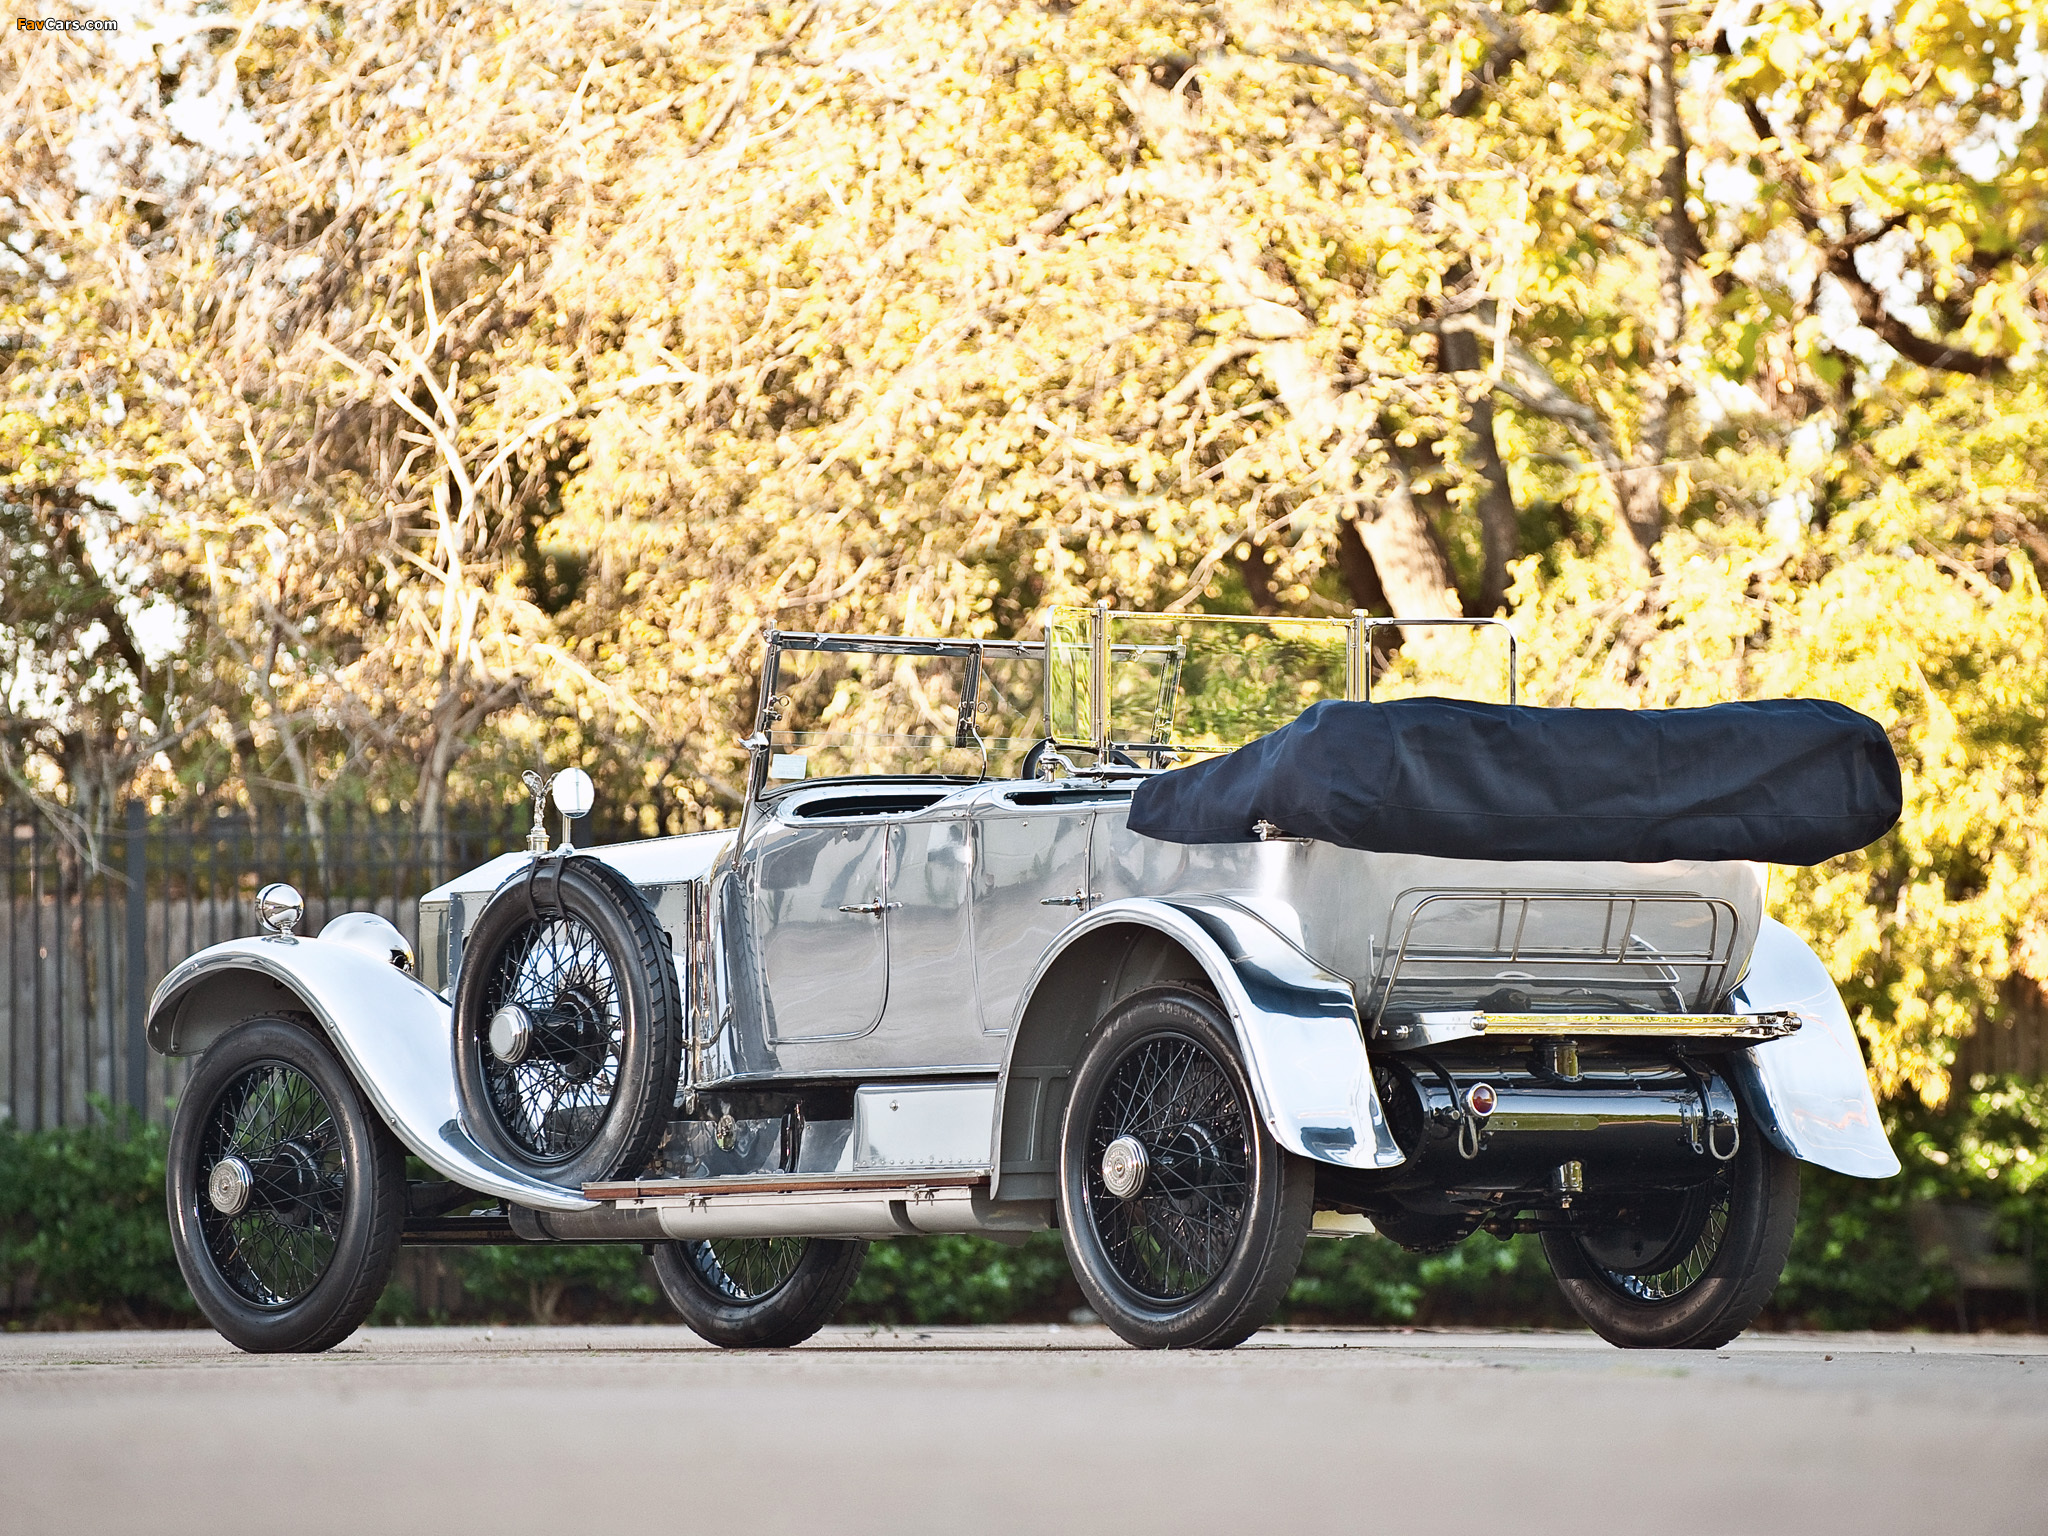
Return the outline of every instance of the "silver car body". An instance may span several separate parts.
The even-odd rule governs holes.
[[[1756,1123],[1786,1153],[1844,1173],[1875,1177],[1897,1171],[1840,996],[1811,950],[1764,914],[1767,871],[1745,863],[1493,864],[1361,852],[1286,838],[1202,847],[1160,843],[1126,829],[1131,775],[937,782],[927,778],[840,778],[767,788],[760,752],[741,828],[590,850],[639,886],[671,939],[689,1024],[676,1142],[686,1168],[692,1138],[725,1096],[801,1083],[850,1089],[850,1116],[812,1127],[787,1188],[717,1199],[673,1171],[579,1191],[552,1186],[497,1161],[462,1119],[448,1001],[467,935],[492,893],[536,855],[510,853],[446,882],[422,899],[417,980],[359,941],[244,939],[196,954],[167,977],[150,1006],[151,1043],[170,1054],[195,1051],[250,1012],[301,1009],[316,1019],[406,1146],[445,1177],[563,1223],[600,1204],[647,1213],[649,1235],[1020,1230],[1049,1220],[1066,1086],[1088,1031],[1115,1000],[1153,982],[1202,980],[1224,1002],[1266,1124],[1281,1146],[1316,1161],[1371,1171],[1403,1162],[1374,1085],[1374,1055],[1472,1034],[1487,1007],[1571,1006],[1624,1013],[1797,1015],[1798,1030],[1739,1050],[1733,1075]],[[734,1148],[765,1130],[727,1111]]]

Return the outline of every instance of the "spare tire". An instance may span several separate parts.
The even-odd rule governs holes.
[[[639,1170],[667,1125],[678,1080],[685,1024],[682,991],[668,939],[640,891],[618,872],[594,858],[564,855],[536,859],[495,892],[465,941],[454,1007],[458,1083],[472,1133],[507,1162],[541,1179],[567,1187]]]

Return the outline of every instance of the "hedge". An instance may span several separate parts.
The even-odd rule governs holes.
[[[1953,1327],[1953,1292],[1947,1271],[1922,1264],[1907,1215],[1912,1201],[1935,1198],[1991,1204],[2006,1251],[2021,1252],[2030,1226],[2036,1252],[2048,1256],[2048,1219],[2038,1187],[2048,1163],[2048,1085],[1980,1078],[1946,1113],[1903,1111],[1890,1126],[1907,1168],[1899,1179],[1869,1183],[1805,1168],[1800,1227],[1766,1325],[1832,1328]],[[174,1263],[163,1206],[166,1132],[101,1104],[91,1125],[31,1132],[0,1126],[0,1318],[8,1328],[195,1325],[200,1321]],[[1298,1322],[1392,1325],[1572,1326],[1533,1237],[1498,1242],[1482,1235],[1440,1255],[1418,1256],[1380,1240],[1312,1241],[1283,1316]],[[639,1250],[628,1246],[410,1250],[372,1320],[387,1323],[472,1322],[674,1321]],[[1056,1233],[1040,1233],[1015,1247],[964,1235],[876,1243],[843,1318],[849,1322],[916,1324],[1065,1321],[1083,1307]],[[1973,1314],[2007,1325],[2022,1315],[2020,1300],[1973,1297]]]

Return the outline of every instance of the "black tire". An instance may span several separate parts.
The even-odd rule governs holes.
[[[712,1343],[728,1349],[788,1349],[808,1339],[836,1315],[859,1277],[866,1255],[866,1241],[805,1238],[738,1238],[664,1243],[655,1248],[654,1268],[665,1295],[695,1333]]]
[[[570,1188],[642,1168],[670,1118],[680,1068],[685,1023],[680,985],[667,937],[636,886],[594,857],[544,858],[506,882],[489,901],[465,944],[454,1008],[458,1083],[470,1127],[495,1154],[536,1178]],[[525,1007],[534,1025],[525,1054],[516,1061],[501,1060],[489,1041],[492,1017],[509,1002]]]
[[[1604,1226],[1544,1233],[1545,1256],[1568,1303],[1597,1334],[1619,1347],[1714,1349],[1734,1339],[1753,1320],[1774,1291],[1791,1246],[1799,1204],[1799,1164],[1751,1130],[1736,1155],[1710,1183],[1688,1193],[1640,1204]]]
[[[1118,1003],[1092,1032],[1076,1070],[1062,1131],[1059,1213],[1069,1264],[1092,1309],[1125,1341],[1139,1348],[1231,1348],[1267,1322],[1294,1278],[1314,1212],[1314,1166],[1279,1147],[1264,1127],[1227,1021],[1214,999],[1185,987],[1165,986],[1139,992]],[[1123,1199],[1111,1194],[1102,1165],[1111,1143],[1128,1138],[1144,1148],[1138,1186]]]
[[[167,1193],[174,1253],[203,1316],[231,1343],[248,1352],[318,1352],[333,1347],[362,1324],[390,1278],[406,1215],[404,1149],[367,1104],[349,1073],[313,1028],[279,1017],[256,1017],[226,1032],[207,1050],[180,1096],[169,1143]],[[223,1197],[247,1202],[225,1212],[208,1189],[218,1171],[224,1180]]]

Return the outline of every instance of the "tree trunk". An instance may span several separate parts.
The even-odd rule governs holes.
[[[1274,591],[1265,548],[1253,542],[1248,558],[1234,560],[1244,582],[1248,597],[1255,613],[1264,616],[1274,615],[1280,611]]]
[[[1476,508],[1481,530],[1483,565],[1474,611],[1480,615],[1496,614],[1505,606],[1509,564],[1521,554],[1519,518],[1495,433],[1494,410],[1490,391],[1482,393],[1468,407],[1466,424],[1472,438],[1464,457],[1481,482]],[[1439,335],[1439,355],[1445,372],[1476,372],[1481,366],[1479,338],[1471,329],[1442,330]]]
[[[1392,475],[1372,517],[1357,520],[1357,532],[1374,565],[1393,617],[1459,617],[1462,608],[1442,545],[1415,499],[1406,475]]]
[[[1324,465],[1326,475],[1354,500],[1357,532],[1370,556],[1393,617],[1458,616],[1462,611],[1448,559],[1439,536],[1412,493],[1406,475],[1396,468],[1375,497],[1364,483],[1355,450],[1341,440]],[[1363,433],[1345,430],[1347,412],[1332,382],[1308,355],[1300,341],[1285,341],[1266,347],[1262,362],[1291,416],[1314,437],[1358,439]]]
[[[1653,567],[1653,551],[1662,533],[1664,472],[1674,414],[1683,396],[1676,363],[1685,323],[1684,271],[1688,261],[1697,259],[1702,247],[1687,210],[1686,144],[1678,109],[1678,51],[1667,10],[1655,4],[1648,8],[1649,65],[1646,83],[1652,148],[1660,161],[1655,185],[1658,274],[1658,290],[1653,322],[1653,356],[1639,387],[1642,406],[1635,446],[1617,487],[1623,524],[1638,566],[1646,572]]]
[[[1371,555],[1363,540],[1357,520],[1346,517],[1339,519],[1336,554],[1339,570],[1355,607],[1380,617],[1389,614],[1391,609]]]

